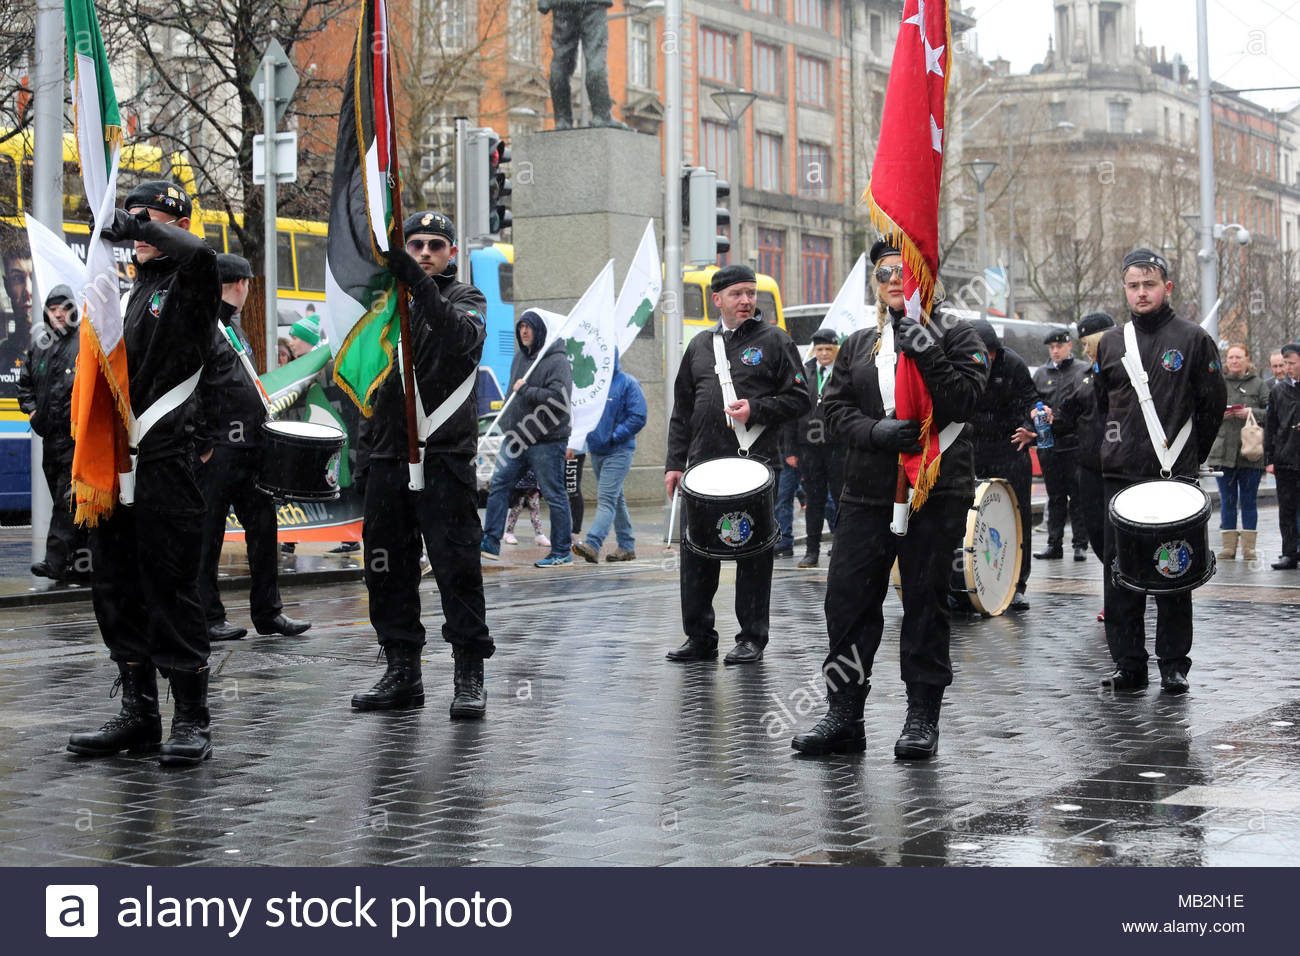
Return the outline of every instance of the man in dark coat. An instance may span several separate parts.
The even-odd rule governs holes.
[[[30,416],[31,429],[42,439],[42,468],[53,504],[47,536],[45,558],[31,567],[32,574],[61,581],[89,582],[90,565],[86,531],[74,524],[71,494],[71,470],[75,446],[70,429],[72,391],[79,345],[77,315],[72,290],[60,284],[50,292],[45,303],[45,324],[34,329],[33,339],[19,375],[18,386],[19,407]]]
[[[1265,460],[1267,469],[1274,474],[1277,486],[1278,509],[1282,540],[1281,559],[1270,566],[1276,570],[1293,570],[1300,566],[1300,477],[1300,343],[1290,342],[1281,349],[1284,361],[1284,378],[1272,385],[1265,425]]]
[[[721,315],[718,325],[695,336],[686,349],[674,385],[674,403],[669,424],[665,482],[669,497],[674,495],[685,471],[692,465],[714,458],[737,456],[740,448],[737,425],[749,436],[761,429],[747,451],[748,457],[772,468],[778,466],[780,426],[810,409],[810,399],[797,349],[785,331],[764,321],[757,309],[756,275],[747,265],[729,265],[715,272],[711,281],[712,298]],[[719,581],[721,561],[697,553],[684,544],[681,550],[679,577],[685,642],[666,656],[673,661],[716,660],[718,639],[713,604]],[[730,664],[758,663],[762,658],[769,634],[769,609],[773,554],[770,549],[737,560],[735,610],[741,629],[724,662]],[[720,336],[737,399],[724,405],[724,390],[716,369],[714,337]]]
[[[1087,545],[1085,524],[1078,497],[1077,439],[1071,435],[1053,435],[1055,440],[1051,448],[1039,448],[1037,452],[1048,496],[1047,518],[1048,542],[1044,550],[1033,555],[1037,559],[1059,559],[1063,557],[1063,542],[1067,515],[1071,526],[1074,557],[1076,561],[1086,560]],[[1069,332],[1062,328],[1049,333],[1044,340],[1049,349],[1051,360],[1034,372],[1034,384],[1046,408],[1054,409],[1077,389],[1082,378],[1090,368],[1089,363],[1073,358]]]
[[[427,210],[408,217],[403,226],[407,248],[388,252],[389,271],[409,289],[411,300],[412,361],[418,394],[429,432],[423,441],[423,490],[409,490],[408,427],[401,371],[394,367],[374,395],[374,413],[360,436],[365,465],[363,545],[370,618],[387,661],[386,672],[370,690],[353,695],[352,706],[359,710],[382,710],[424,706],[421,653],[425,643],[419,590],[422,541],[435,578],[444,618],[441,636],[453,648],[454,690],[450,717],[476,719],[485,716],[484,660],[494,655],[494,644],[488,629],[478,547],[482,531],[477,511],[475,460],[477,444],[477,372],[485,336],[485,298],[477,288],[455,279],[456,232],[450,218]]]
[[[137,419],[157,407],[170,409],[138,439],[133,505],[117,504],[111,515],[91,529],[92,585],[95,615],[121,679],[121,711],[97,732],[72,734],[67,749],[85,756],[108,756],[124,750],[140,752],[160,749],[161,726],[155,671],[169,677],[175,709],[170,738],[161,745],[161,761],[166,764],[196,764],[212,755],[208,693],[209,637],[197,593],[204,503],[195,475],[194,422],[198,403],[194,391],[214,339],[221,288],[215,252],[189,229],[191,202],[181,185],[166,181],[146,181],[133,188],[103,235],[110,241],[133,240],[136,277],[123,312],[123,342],[126,350],[131,408]]]
[[[810,411],[785,427],[782,444],[788,459],[794,456],[806,497],[806,552],[797,565],[801,568],[818,567],[820,544],[824,521],[834,531],[837,515],[837,506],[842,487],[846,447],[826,426],[821,400],[832,374],[840,339],[833,328],[821,328],[812,335],[813,357],[803,364],[811,405]],[[828,495],[832,505],[827,511]]]
[[[1226,404],[1226,389],[1216,344],[1199,325],[1177,317],[1167,301],[1172,290],[1166,259],[1149,249],[1139,248],[1124,257],[1121,274],[1142,367],[1146,372],[1153,405],[1172,451],[1180,431],[1190,422],[1190,436],[1169,469],[1171,477],[1195,482],[1200,463],[1208,456],[1220,426]],[[1099,411],[1106,426],[1101,453],[1107,503],[1131,484],[1161,477],[1162,469],[1136,391],[1121,362],[1126,352],[1124,327],[1108,329],[1100,340],[1095,378]],[[1104,577],[1105,622],[1107,641],[1116,668],[1101,684],[1112,690],[1141,689],[1148,683],[1144,619],[1146,595],[1120,586],[1109,572]],[[1157,622],[1155,645],[1164,691],[1175,694],[1187,692],[1193,631],[1192,592],[1156,596]],[[1112,569],[1117,551],[1114,523],[1106,522],[1105,568]]]
[[[244,532],[250,576],[250,616],[258,634],[301,635],[311,624],[284,616],[277,581],[277,527],[273,497],[257,489],[262,449],[262,426],[267,412],[258,389],[226,333],[218,330],[199,384],[200,423],[195,437],[200,463],[199,480],[206,504],[199,588],[210,637],[213,641],[241,639],[248,630],[229,623],[218,589],[218,570],[228,514],[232,506]],[[236,336],[247,354],[250,347],[239,320],[253,274],[248,261],[237,255],[218,254],[218,268],[223,289],[219,318],[230,334]]]

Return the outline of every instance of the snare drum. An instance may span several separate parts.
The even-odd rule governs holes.
[[[1208,522],[1211,512],[1210,499],[1200,487],[1189,482],[1165,479],[1140,482],[1118,492],[1110,501],[1109,516],[1114,528],[1116,556],[1111,570],[1114,582],[1133,591],[1149,594],[1174,594],[1192,590],[1207,582],[1215,574],[1216,562],[1208,543]]]
[[[1009,483],[1002,479],[989,479],[979,483],[972,506],[968,512],[966,530],[961,546],[954,556],[960,555],[960,561],[954,559],[950,592],[961,609],[989,616],[998,616],[1005,612],[1014,597],[1021,568],[1022,555],[1021,542],[1023,533],[1017,498]],[[898,596],[902,598],[901,577],[895,561],[891,578]]]
[[[345,435],[341,429],[323,423],[296,421],[269,421],[262,424],[263,441],[257,486],[259,490],[285,500],[312,501],[334,500],[340,496],[339,467]]]
[[[751,458],[732,457],[714,459],[694,465],[683,474],[680,487],[684,504],[683,543],[695,553],[712,559],[731,560],[750,557],[773,547],[779,536],[774,513],[775,482],[769,467]]]

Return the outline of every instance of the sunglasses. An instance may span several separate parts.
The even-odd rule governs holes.
[[[904,271],[904,267],[901,263],[890,266],[881,266],[875,269],[874,275],[877,281],[882,285],[888,283],[892,277],[902,279]]]
[[[436,238],[431,240],[412,239],[408,240],[406,244],[407,249],[413,253],[417,253],[426,248],[435,253],[442,251],[448,247],[448,243],[444,239]]]

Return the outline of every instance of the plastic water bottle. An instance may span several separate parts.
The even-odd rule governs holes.
[[[1033,416],[1037,439],[1037,445],[1038,449],[1052,448],[1054,444],[1054,438],[1051,425],[1048,420],[1046,411],[1042,402],[1038,401]]]

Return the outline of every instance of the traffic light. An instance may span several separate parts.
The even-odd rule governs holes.
[[[512,217],[509,207],[512,186],[506,173],[501,167],[509,163],[511,156],[505,142],[489,130],[490,136],[488,159],[490,168],[489,175],[489,231],[495,236],[512,225]]]
[[[466,140],[466,154],[461,164],[464,193],[464,222],[456,223],[462,244],[467,247],[470,241],[486,237],[492,232],[491,225],[490,186],[493,168],[490,152],[495,134],[489,129],[470,128]]]
[[[691,224],[687,259],[690,264],[700,266],[714,263],[719,255],[728,251],[731,245],[726,237],[718,234],[718,226],[729,224],[730,218],[725,203],[730,191],[729,185],[718,178],[714,171],[694,166],[683,174],[683,224]],[[694,222],[690,223],[693,210]]]

